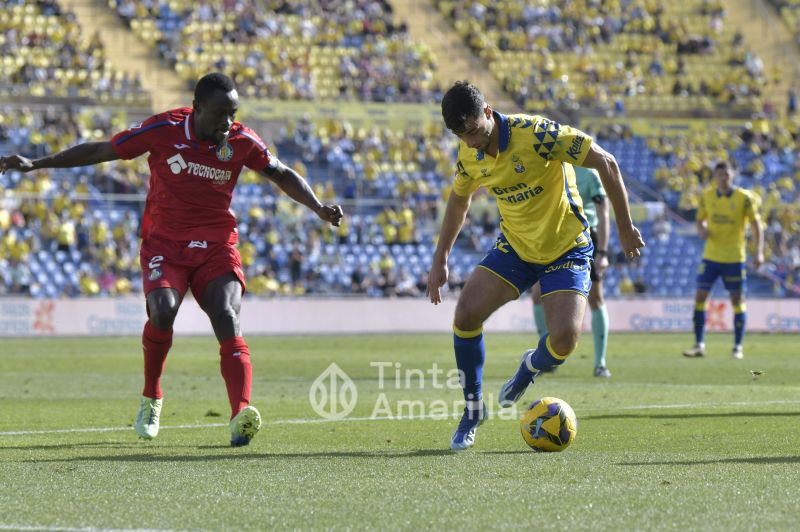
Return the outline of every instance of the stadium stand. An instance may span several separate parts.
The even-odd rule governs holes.
[[[282,129],[273,141],[280,158],[306,174],[320,196],[343,198],[347,206],[348,223],[337,231],[321,228],[314,217],[284,198],[272,192],[251,173],[243,174],[234,206],[240,221],[242,257],[251,281],[251,295],[365,293],[372,296],[415,295],[424,290],[424,280],[448,184],[445,172],[454,142],[441,128],[399,138],[390,128],[366,130],[332,123],[317,127],[308,119]],[[2,177],[1,186],[19,198],[0,209],[0,226],[5,234],[0,252],[4,265],[4,290],[42,297],[122,293],[139,290],[136,231],[142,195],[130,195],[145,190],[143,161],[111,164],[104,168],[25,175],[10,173]],[[708,137],[599,137],[616,154],[626,175],[648,185],[671,206],[679,208],[686,189],[697,195],[719,148],[733,156],[743,168],[763,165],[765,169],[755,188],[762,196],[770,253],[769,271],[775,274],[772,282],[753,276],[751,291],[772,294],[793,286],[800,267],[800,241],[782,228],[797,226],[796,192],[793,185],[796,160],[794,142],[782,146],[776,137],[752,136],[753,125],[704,145]],[[625,295],[627,290],[645,291],[658,296],[689,296],[692,292],[694,275],[702,243],[687,230],[687,223],[668,211],[640,224],[646,238],[653,243],[637,265],[621,260],[610,270],[606,285],[610,296]],[[125,122],[123,118],[90,112],[68,115],[45,110],[39,114],[29,111],[2,125],[3,147],[31,154],[48,150],[59,142],[70,143],[69,130],[100,139]],[[476,260],[491,246],[497,230],[495,207],[485,195],[476,200],[453,257],[451,287],[456,291]],[[129,201],[108,203],[109,192]],[[47,139],[38,137],[38,131],[52,132]],[[755,177],[742,173],[746,186]],[[37,194],[37,199],[25,199],[25,193]],[[691,206],[682,212],[691,217]]]
[[[695,0],[684,2],[634,2],[552,1],[533,3],[516,0],[498,2],[459,0],[437,0],[437,4],[465,41],[486,63],[519,105],[527,109],[561,109],[604,114],[645,113],[652,116],[660,113],[708,116],[718,114],[745,116],[761,108],[760,95],[766,82],[761,60],[747,50],[741,33],[725,27],[725,11],[720,1]]]
[[[769,261],[763,278],[751,271],[751,294],[794,295],[800,288],[800,242],[798,228],[798,124],[791,120],[778,121],[750,112],[761,82],[756,69],[748,73],[745,44],[725,27],[718,3],[697,1],[667,5],[660,2],[545,2],[529,8],[510,0],[501,5],[439,1],[439,9],[454,16],[456,29],[463,34],[471,16],[490,27],[472,46],[519,100],[530,108],[551,97],[568,110],[585,110],[588,102],[600,104],[589,111],[605,110],[702,109],[721,112],[747,111],[751,121],[719,121],[696,128],[681,124],[635,132],[622,121],[586,117],[580,124],[615,154],[630,186],[640,227],[650,245],[636,265],[618,259],[609,272],[605,289],[610,298],[643,293],[664,297],[690,297],[702,245],[691,229],[697,198],[715,160],[730,157],[739,164],[741,184],[757,191],[766,225]],[[233,206],[240,221],[240,249],[249,280],[249,297],[309,294],[364,294],[375,297],[419,296],[426,284],[426,273],[449,187],[455,139],[437,123],[402,127],[342,121],[312,115],[259,130],[281,159],[308,177],[319,197],[343,201],[347,222],[339,229],[322,228],[317,219],[275,192],[252,173],[243,173]],[[272,15],[245,0],[147,3],[114,0],[110,6],[188,80],[212,67],[234,72],[245,96],[289,99],[352,98],[361,101],[437,101],[433,59],[421,43],[411,43],[386,2],[364,0],[345,4],[357,8],[357,17],[344,21],[345,2],[271,2]],[[24,174],[9,172],[0,177],[0,292],[45,297],[113,295],[141,291],[137,231],[148,170],[144,159],[80,169]],[[33,64],[37,77],[29,96],[76,96],[55,106],[9,104],[0,113],[0,151],[35,157],[83,141],[107,138],[128,124],[130,115],[120,108],[74,105],[78,97],[111,98],[116,90],[136,95],[135,85],[92,84],[110,71],[98,42],[81,49],[73,20],[54,2],[4,2],[11,16],[1,22],[4,49]],[[477,197],[451,260],[450,290],[457,291],[475,263],[492,244],[497,232],[496,207],[486,195]],[[735,93],[697,94],[694,88],[672,94],[679,71],[697,82],[744,76]],[[78,74],[53,74],[58,70],[35,63],[49,53],[48,61],[65,60]],[[695,34],[714,44],[710,50],[686,50]],[[540,31],[527,22],[532,16],[548,21],[549,31]],[[517,77],[521,71],[549,77],[540,83]],[[558,72],[578,66],[579,76],[565,79]],[[604,65],[610,76],[590,70],[592,64]],[[48,28],[40,38],[30,28]],[[26,68],[7,71],[12,78]],[[530,87],[546,87],[534,95]],[[72,43],[60,50],[54,43]]]
[[[224,71],[234,79],[243,95],[287,100],[340,99],[386,102],[436,102],[442,93],[434,81],[435,59],[424,44],[411,41],[404,26],[393,21],[391,4],[376,0],[314,2],[306,0],[296,2],[240,0],[230,2],[207,0],[198,4],[181,0],[147,4],[130,0],[110,0],[110,5],[142,39],[151,44],[189,85],[208,70]]]
[[[800,1],[796,0],[768,0],[779,12],[782,18],[795,37],[795,42],[800,46]]]
[[[138,76],[124,72],[110,65],[105,57],[104,46],[95,33],[86,43],[74,14],[65,10],[54,0],[2,0],[0,4],[0,10],[3,14],[0,24],[0,74],[5,81],[0,87],[0,96],[27,99],[32,97],[51,98],[90,99],[106,102],[123,102],[129,104],[149,104],[147,93],[143,91]]]

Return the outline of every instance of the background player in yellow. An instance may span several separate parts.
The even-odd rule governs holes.
[[[753,195],[750,191],[733,186],[734,170],[730,162],[722,161],[715,166],[714,173],[716,185],[703,190],[697,214],[697,225],[699,236],[706,241],[703,257],[698,273],[694,317],[695,345],[682,353],[688,357],[701,357],[705,355],[704,331],[705,327],[707,302],[711,290],[718,277],[722,277],[724,286],[729,292],[734,313],[734,344],[732,355],[735,360],[743,358],[743,339],[746,321],[745,293],[746,289],[746,273],[745,227],[748,220],[756,240],[756,254],[752,265],[757,269],[764,263],[763,242],[763,233],[760,219]]]
[[[608,315],[604,300],[602,277],[608,266],[608,249],[610,221],[605,192],[598,171],[575,165],[576,182],[586,218],[590,226],[590,235],[594,248],[593,261],[590,267],[590,277],[592,284],[588,299],[591,312],[591,325],[594,342],[595,357],[593,374],[597,377],[610,378],[611,374],[607,367],[606,357],[608,330]],[[531,288],[533,303],[534,318],[539,336],[547,334],[547,329],[539,282]],[[553,366],[550,371],[554,371],[557,366]]]
[[[455,354],[466,404],[464,414],[450,441],[451,450],[465,449],[473,445],[477,426],[487,417],[482,392],[482,373],[485,355],[482,327],[485,320],[498,308],[519,296],[537,282],[541,283],[545,314],[549,333],[541,337],[537,348],[526,352],[514,376],[503,385],[498,398],[502,406],[509,406],[519,399],[539,371],[562,363],[576,346],[590,288],[589,269],[593,248],[589,235],[589,228],[576,186],[573,164],[597,169],[615,211],[621,245],[629,259],[636,257],[644,244],[637,228],[632,224],[626,191],[615,159],[581,131],[536,115],[506,115],[493,111],[475,86],[466,81],[458,81],[448,90],[442,101],[444,124],[460,138],[456,173],[429,274],[427,294],[433,304],[441,302],[440,288],[448,279],[448,257],[467,214],[473,193],[483,185],[495,199],[501,215],[500,234],[495,245],[472,273],[459,297],[453,325]]]

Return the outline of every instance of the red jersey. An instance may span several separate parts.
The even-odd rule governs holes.
[[[218,145],[212,142],[197,140],[193,128],[193,109],[181,108],[153,116],[138,125],[117,134],[111,140],[113,150],[122,159],[132,159],[149,151],[150,188],[146,201],[140,236],[156,235],[171,240],[203,240],[211,242],[236,242],[238,235],[236,218],[230,209],[233,191],[243,166],[259,171],[278,164],[257,134],[238,122],[234,122],[225,141]]]

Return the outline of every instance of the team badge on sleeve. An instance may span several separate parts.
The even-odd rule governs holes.
[[[233,156],[234,152],[232,148],[229,143],[225,142],[219,146],[216,152],[216,157],[217,155],[218,160],[225,162],[230,160]]]

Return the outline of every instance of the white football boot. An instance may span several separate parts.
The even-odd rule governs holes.
[[[705,356],[705,343],[697,344],[691,348],[684,351],[683,356],[691,358],[697,358]]]
[[[159,420],[162,407],[162,399],[155,399],[146,397],[142,397],[139,410],[134,425],[134,429],[141,438],[150,440],[156,437],[159,431]]]
[[[741,345],[735,345],[732,351],[732,358],[738,360],[744,359],[743,358],[743,346]]]

